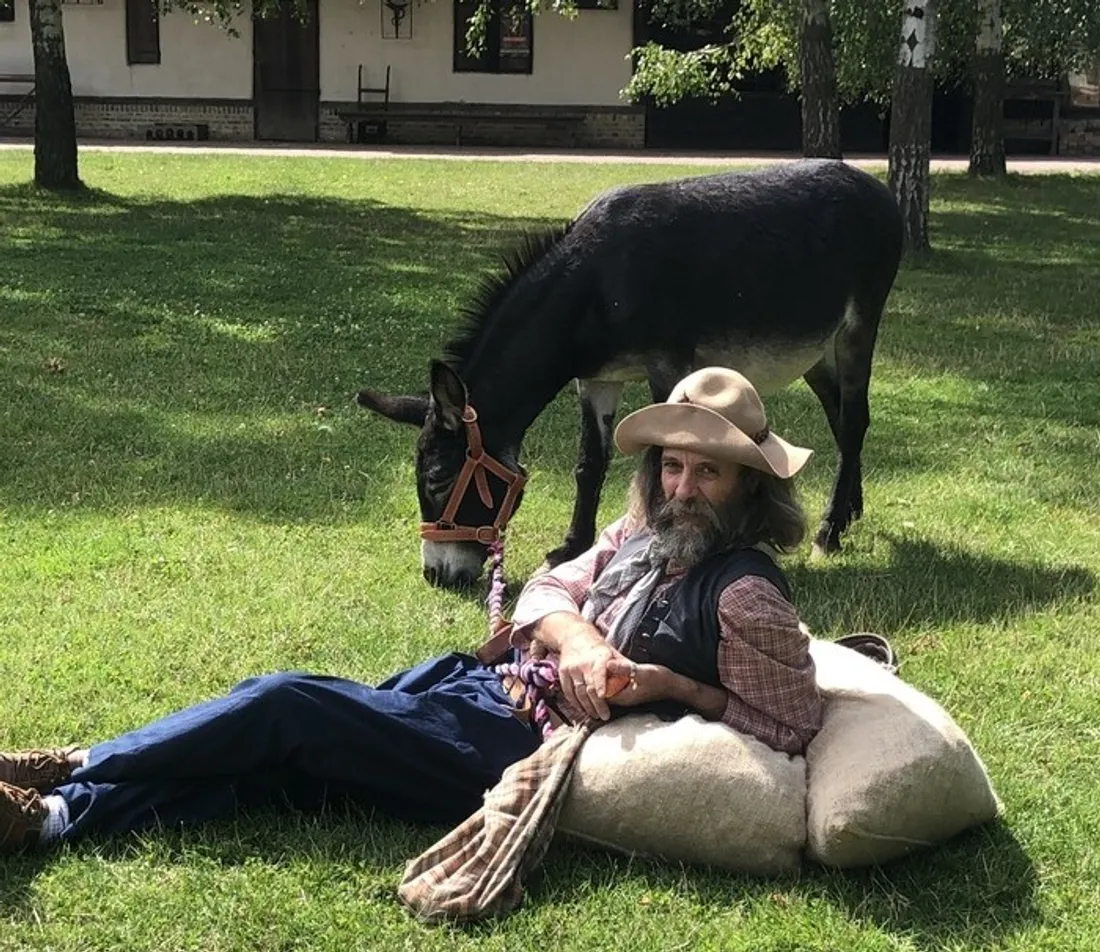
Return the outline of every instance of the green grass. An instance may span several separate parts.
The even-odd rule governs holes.
[[[478,598],[429,590],[419,575],[411,433],[353,408],[349,397],[359,386],[420,390],[464,300],[520,232],[567,218],[606,185],[692,172],[662,167],[85,154],[81,171],[93,192],[73,201],[32,192],[29,153],[1,153],[0,170],[0,747],[105,738],[263,671],[303,667],[372,681],[435,652],[478,643],[485,620]],[[888,633],[905,657],[904,676],[947,706],[979,747],[1007,809],[1005,820],[882,871],[828,872],[808,866],[798,878],[766,881],[619,858],[556,844],[522,911],[505,922],[464,932],[419,927],[393,898],[403,864],[442,833],[358,814],[247,816],[199,832],[111,840],[0,863],[0,949],[717,949],[753,952],[1100,948],[1100,804],[1094,792],[1100,757],[1100,434],[1100,177],[1020,177],[998,185],[945,176],[935,179],[932,258],[902,270],[880,335],[865,463],[867,511],[838,558],[822,566],[796,555],[790,569],[803,617],[823,636],[868,628]],[[569,517],[578,412],[567,392],[536,423],[525,447],[533,482],[510,538],[509,575],[523,578],[558,541]],[[801,383],[769,403],[778,431],[819,451],[803,485],[809,510],[818,517],[832,473],[832,450],[823,415]],[[604,522],[620,507],[631,463],[616,459],[605,496]]]

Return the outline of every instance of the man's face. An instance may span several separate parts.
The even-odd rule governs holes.
[[[682,568],[690,568],[721,547],[727,541],[729,516],[741,482],[742,467],[737,463],[709,458],[693,452],[665,448],[661,460],[661,483],[665,501],[650,523],[656,536],[657,554]]]
[[[740,478],[742,467],[734,462],[710,458],[688,451],[672,449],[665,449],[662,454],[661,469],[661,482],[666,500],[674,499],[684,502],[699,498],[706,500],[714,509],[720,509],[732,496]]]

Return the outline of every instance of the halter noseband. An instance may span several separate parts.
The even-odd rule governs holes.
[[[440,519],[434,522],[423,522],[420,526],[420,537],[427,541],[450,542],[478,542],[487,546],[499,540],[514,510],[517,498],[528,478],[522,473],[507,468],[497,460],[484,452],[477,414],[472,406],[467,405],[463,410],[462,419],[466,427],[468,445],[464,465],[460,471]],[[472,480],[483,504],[491,510],[494,502],[487,480],[486,471],[506,482],[507,490],[498,513],[492,525],[476,527],[456,525],[453,520]]]

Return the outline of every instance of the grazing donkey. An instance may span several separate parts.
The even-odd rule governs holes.
[[[583,412],[574,514],[563,544],[546,557],[551,565],[573,557],[593,543],[599,497],[611,453],[613,426],[624,381],[646,379],[654,401],[665,401],[677,380],[701,366],[722,365],[742,371],[762,394],[778,390],[803,375],[824,409],[840,453],[835,480],[813,548],[818,555],[839,550],[841,533],[862,513],[860,455],[869,420],[868,387],[878,325],[899,264],[903,230],[897,205],[883,183],[840,161],[808,160],[752,172],[714,174],[675,181],[615,188],[592,201],[574,221],[519,251],[504,276],[490,279],[468,314],[469,324],[448,347],[445,361],[433,361],[429,395],[394,396],[361,390],[357,403],[389,418],[420,427],[416,473],[425,540],[421,556],[426,579],[448,587],[470,584],[480,575],[489,543],[508,519],[521,494],[520,445],[529,426],[566,383],[576,379]]]

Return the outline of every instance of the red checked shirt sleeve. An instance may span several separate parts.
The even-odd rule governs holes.
[[[717,658],[720,679],[730,694],[721,720],[738,731],[750,733],[774,749],[799,755],[821,726],[822,702],[816,685],[814,664],[809,653],[809,638],[799,627],[799,620],[793,607],[770,581],[757,576],[745,576],[727,586],[719,597],[718,609],[720,636]]]
[[[595,545],[580,556],[534,578],[524,587],[513,613],[513,644],[522,644],[529,640],[538,621],[550,614],[565,610],[579,615],[586,595],[594,580],[603,570],[630,533],[625,516],[606,528]]]

